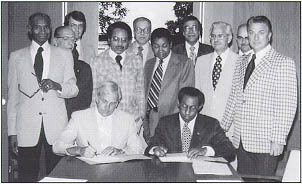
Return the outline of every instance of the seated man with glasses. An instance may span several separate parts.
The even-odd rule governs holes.
[[[238,55],[232,51],[229,47],[232,40],[232,29],[230,24],[224,22],[219,21],[213,23],[210,29],[210,42],[213,48],[214,48],[214,52],[206,55],[204,55],[198,58],[195,69],[195,76],[196,80],[195,87],[203,92],[205,96],[205,99],[207,99],[201,112],[202,113],[216,119],[220,122],[222,118],[225,111],[227,100],[229,96],[231,90],[234,71],[236,60],[237,62]],[[231,130],[226,136],[232,136]]]
[[[132,52],[140,56],[142,59],[143,66],[145,65],[146,61],[154,57],[154,56],[150,42],[151,32],[151,21],[148,19],[144,17],[138,17],[133,21],[133,25],[134,35],[135,41],[129,45],[129,49],[128,47],[129,52]]]
[[[82,110],[87,108],[90,107],[92,96],[93,84],[92,73],[90,65],[81,60],[74,56],[74,54],[73,53],[74,63],[74,71],[77,81],[77,85],[79,89],[79,92],[77,96],[69,99],[65,99],[65,102],[67,111],[68,119],[72,118],[71,117],[71,114],[75,111]],[[54,44],[55,46],[71,50],[73,50],[75,42],[75,34],[69,26],[61,26],[57,28],[56,29],[54,33]]]
[[[195,66],[196,61],[197,57],[213,52],[213,48],[210,46],[206,44],[199,42],[199,38],[203,37],[202,36],[202,25],[198,19],[196,17],[192,16],[188,16],[184,18],[182,27],[183,35],[185,38],[185,42],[180,44],[175,45],[172,50],[176,53],[178,54],[182,54],[190,58],[194,65]]]
[[[96,106],[85,110],[78,111],[73,113],[70,121],[58,140],[54,144],[53,149],[54,153],[61,155],[74,155],[88,157],[93,157],[97,155],[112,156],[119,154],[142,154],[144,150],[143,146],[137,134],[135,124],[135,117],[132,115],[116,109],[117,108],[122,98],[121,88],[114,82],[110,81],[106,81],[101,83],[99,87],[96,90]]]
[[[204,96],[202,92],[195,88],[191,87],[183,87],[178,94],[178,103],[179,113],[172,114],[161,118],[155,131],[155,135],[151,139],[149,146],[145,151],[145,155],[155,155],[160,157],[166,155],[166,153],[174,153],[183,152],[187,153],[188,158],[195,158],[199,156],[221,156],[230,161],[234,159],[235,155],[235,150],[231,142],[227,139],[223,130],[220,126],[217,120],[205,115],[199,114],[200,110],[203,108],[204,100]]]

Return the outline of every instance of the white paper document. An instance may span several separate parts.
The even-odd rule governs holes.
[[[80,157],[76,157],[79,159],[91,165],[98,164],[107,163],[124,162],[130,160],[152,159],[149,157],[145,156],[141,154],[132,154],[126,155],[128,154],[121,154],[123,155],[111,156],[106,156],[98,155],[92,158]]]
[[[44,177],[43,179],[38,182],[70,182],[74,183],[81,182],[86,182],[89,180],[83,179],[76,179],[60,178],[48,177]]]
[[[224,180],[196,180],[196,182],[204,182],[202,183],[206,182],[205,183],[209,182],[222,183],[226,182],[231,183],[243,182],[240,180],[229,179],[231,180],[222,179]]]
[[[227,164],[223,163],[211,162],[200,160],[193,160],[192,166],[195,174],[205,174],[222,175],[232,175],[232,173]]]
[[[187,162],[191,163],[193,161],[191,160],[187,157],[187,153],[167,153],[169,154],[165,154],[167,155],[163,157],[159,157],[160,161],[163,162]]]

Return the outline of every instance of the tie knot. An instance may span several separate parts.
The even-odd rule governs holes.
[[[221,62],[222,60],[223,59],[219,56],[217,56],[216,61]]]
[[[76,42],[75,44],[74,42],[74,48],[78,47],[77,46]]]
[[[37,51],[39,53],[41,53],[45,50],[41,47],[39,47]]]
[[[160,59],[159,62],[159,64],[163,64],[163,59]]]
[[[192,45],[190,48],[190,52],[191,50],[193,52],[195,49],[194,45],[193,47]]]
[[[256,59],[256,55],[254,54],[253,53],[252,58],[251,60],[255,60]]]
[[[139,46],[138,49],[139,53],[140,52],[144,50],[142,46]]]
[[[116,61],[119,62],[122,60],[122,56],[121,55],[117,55],[115,58]]]

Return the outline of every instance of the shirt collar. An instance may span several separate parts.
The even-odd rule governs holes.
[[[165,64],[169,64],[168,63],[170,59],[172,50],[171,52],[171,49],[169,55],[165,58],[163,59],[163,63]],[[159,60],[161,59],[157,58],[158,64],[159,62]]]
[[[256,59],[260,61],[266,54],[271,48],[271,46],[269,43],[267,46],[258,52],[256,54]]]
[[[189,51],[190,53],[190,48],[192,47],[186,40],[185,42],[185,47],[188,53]],[[197,53],[199,48],[199,42],[198,41],[192,46],[195,47],[194,52],[195,53]]]
[[[222,67],[226,61],[229,54],[230,50],[228,47],[223,53],[219,55],[221,57],[222,61],[221,60]],[[213,67],[216,61],[216,59],[218,55],[216,51],[214,51],[214,58],[213,62],[214,60],[213,65]]]
[[[193,131],[195,124],[196,119],[198,114],[196,114],[196,116],[188,123],[188,127],[190,128],[191,133],[193,133]],[[182,130],[183,125],[184,127],[185,122],[182,118],[179,112],[179,118],[181,130]]]
[[[250,55],[248,54],[253,53],[253,50],[252,49],[248,51],[249,52],[243,53],[240,49],[238,53],[241,57],[242,56],[245,54],[246,55]]]
[[[121,64],[123,65],[126,53],[125,55],[125,51],[126,52],[125,50],[122,54],[119,54],[115,53],[110,47],[109,51],[109,55],[114,61],[115,63],[115,58],[118,54],[119,55],[122,57]]]
[[[95,112],[97,119],[106,120],[111,119],[112,115],[112,114],[109,116],[105,116],[107,117],[102,116],[99,112],[97,106],[95,106]]]
[[[148,49],[148,43],[147,41],[144,45],[139,45],[137,41],[135,43],[135,47],[137,50],[139,46],[141,46],[144,50],[143,51]]]
[[[41,46],[33,40],[32,39],[31,49],[35,51],[36,53],[39,47],[42,47],[44,51],[48,51],[50,47],[50,44],[48,42],[47,40],[42,46]]]

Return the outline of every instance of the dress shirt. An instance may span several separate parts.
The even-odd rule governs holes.
[[[112,57],[115,62],[115,59],[118,54],[119,55],[123,58],[122,59],[120,62],[122,66],[124,65],[125,57],[125,51],[121,54],[119,54],[115,53],[110,47],[109,52],[110,57]]]
[[[163,80],[167,67],[171,56],[171,50],[169,54],[166,58],[163,59],[162,67],[163,71],[162,80]],[[155,66],[157,67],[154,67],[153,71],[153,75],[151,76],[153,76],[155,71],[157,68],[159,64],[159,60],[161,59],[157,58],[156,57],[156,61]]]
[[[199,47],[199,41],[197,41],[193,46],[194,48],[194,52],[197,59]],[[191,50],[190,49],[192,46],[187,42],[185,42],[185,46],[187,54],[187,56],[190,56]]]
[[[50,46],[47,40],[42,46],[41,46],[34,41],[32,41],[32,43],[30,47],[30,51],[33,65],[34,66],[35,61],[35,57],[37,53],[38,48],[41,47],[43,48],[42,56],[43,58],[43,70],[42,79],[47,79],[48,77],[50,61]]]
[[[222,67],[222,71],[223,73],[223,68],[226,62],[230,49],[228,47],[222,54],[218,55],[216,51],[213,52],[214,56],[212,60],[212,71],[216,62],[216,58],[219,56],[220,56],[222,60],[221,63]]]
[[[108,148],[107,147],[112,145],[111,142],[112,133],[111,135],[112,129],[112,115],[105,117],[104,117],[99,113],[97,108],[95,108],[95,112],[97,121],[99,135],[102,142],[100,142],[100,145],[102,149]],[[101,151],[103,150],[99,150],[97,151]]]
[[[256,53],[255,66],[255,67],[260,63],[262,59],[266,54],[270,49],[271,51],[271,46],[269,43],[265,48]],[[252,54],[249,59],[250,60],[251,60]]]
[[[238,53],[240,56],[246,55],[250,55],[249,54],[254,52],[253,51],[252,49],[248,51],[249,52],[243,53],[240,49]],[[251,54],[251,55],[252,55],[253,54]]]

